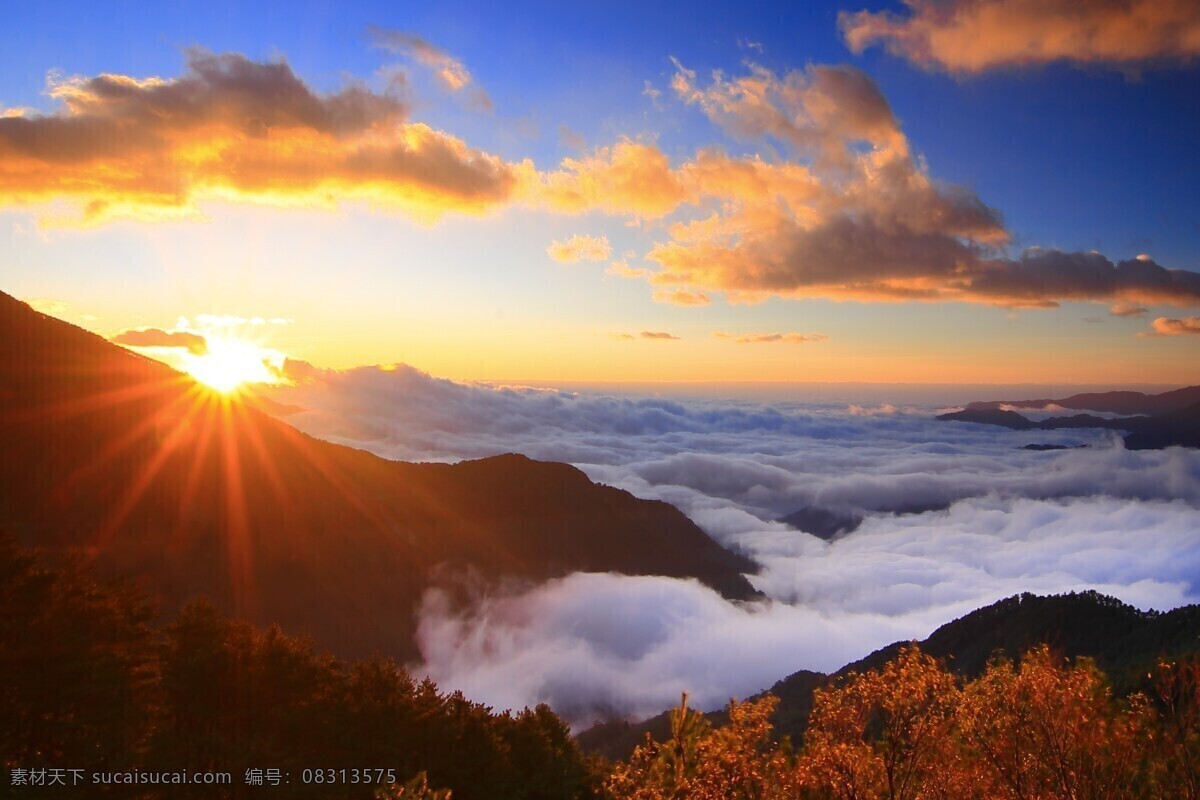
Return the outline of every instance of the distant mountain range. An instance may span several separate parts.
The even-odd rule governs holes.
[[[174,370],[49,316],[0,292],[0,524],[22,543],[83,558],[102,574],[133,577],[169,611],[196,595],[206,595],[224,610],[259,624],[278,623],[289,632],[309,632],[319,644],[349,658],[378,653],[407,659],[415,657],[415,609],[434,576],[446,570],[484,580],[541,580],[582,570],[697,578],[733,600],[757,596],[743,574],[756,569],[750,560],[721,548],[675,507],[594,483],[575,467],[509,455],[452,465],[401,463],[308,437],[243,401],[215,394]]]
[[[1128,432],[1123,441],[1128,449],[1160,449],[1171,446],[1200,447],[1200,386],[1192,386],[1153,395],[1130,391],[1078,394],[1059,399],[1011,400],[973,402],[960,411],[939,415],[937,419],[996,425],[1015,430],[1047,430],[1081,428],[1102,428]],[[1039,421],[1031,420],[1015,409],[1041,410],[1062,409],[1131,415],[1113,418],[1084,413],[1053,417]]]
[[[1200,606],[1186,606],[1166,613],[1144,612],[1113,598],[1092,591],[1053,596],[1017,595],[977,610],[943,626],[917,644],[923,652],[945,661],[950,670],[968,679],[981,675],[991,657],[999,654],[1014,660],[1035,645],[1048,644],[1053,651],[1069,658],[1089,657],[1108,675],[1119,695],[1141,688],[1159,658],[1175,659],[1182,655],[1200,652]],[[884,667],[910,642],[896,642],[846,666],[831,675],[803,670],[781,680],[767,690],[781,701],[772,718],[775,733],[799,741],[813,706],[813,691],[849,674]],[[665,741],[670,725],[668,711],[646,721],[632,724],[620,721],[600,724],[582,732],[577,738],[582,748],[613,758],[625,758],[648,732],[658,741]],[[724,712],[715,712],[707,716],[723,725]]]

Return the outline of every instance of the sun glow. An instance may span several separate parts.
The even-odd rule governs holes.
[[[278,381],[278,375],[270,369],[276,354],[247,341],[209,336],[207,340],[207,350],[203,353],[187,353],[182,367],[196,380],[222,393],[232,393],[247,383],[273,383]]]

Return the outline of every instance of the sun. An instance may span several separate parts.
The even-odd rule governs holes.
[[[251,383],[272,383],[277,381],[277,377],[268,366],[271,362],[273,353],[263,349],[251,342],[229,338],[220,338],[209,336],[205,353],[187,353],[183,365],[185,371],[198,381],[219,392],[227,394],[236,392],[243,385]]]

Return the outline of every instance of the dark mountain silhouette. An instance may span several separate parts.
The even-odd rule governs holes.
[[[1124,443],[1128,449],[1160,449],[1172,446],[1200,447],[1200,385],[1153,395],[1125,391],[1117,392],[1081,394],[1062,399],[973,402],[960,411],[938,415],[939,420],[997,425],[1014,430],[1041,430],[1099,428],[1128,432]],[[1042,409],[1051,404],[1067,408],[1113,413],[1131,413],[1139,416],[1106,418],[1087,413],[1053,417],[1037,422],[1029,419],[1011,408]]]
[[[968,408],[959,411],[942,414],[936,418],[945,421],[956,421],[995,425],[1014,430],[1044,430],[1090,428],[1104,428],[1114,430],[1131,430],[1150,418],[1144,417],[1103,418],[1092,414],[1081,414],[1053,417],[1040,421],[1033,421],[1015,411],[986,408]]]
[[[1184,408],[1154,416],[1135,428],[1125,439],[1125,446],[1131,450],[1148,449],[1160,449],[1171,446],[1200,447],[1200,401]]]
[[[865,519],[854,511],[830,509],[817,506],[808,506],[778,519],[782,522],[796,529],[828,541],[840,535],[856,531]]]
[[[1015,411],[990,408],[968,408],[962,410],[938,415],[937,419],[945,421],[957,421],[996,425],[1014,430],[1024,430],[1038,427],[1035,423]]]
[[[754,570],[751,561],[722,549],[673,506],[592,482],[572,467],[510,455],[453,465],[400,463],[311,438],[239,400],[219,396],[156,361],[135,354],[0,294],[0,528],[48,552],[80,554],[101,573],[135,577],[169,611],[197,594],[209,596],[221,609],[258,623],[279,623],[285,630],[310,633],[319,644],[349,658],[377,652],[402,658],[414,657],[414,611],[434,572],[447,567],[488,580],[504,577],[538,580],[580,570],[695,577],[734,599],[756,595],[742,573]]]
[[[1200,386],[1190,386],[1153,395],[1132,391],[1118,391],[1076,394],[1065,398],[1053,399],[978,401],[968,404],[966,410],[1000,410],[1003,406],[1033,410],[1053,405],[1066,409],[1130,415],[1149,415],[1175,411],[1200,402]]]
[[[828,541],[857,530],[865,520],[867,512],[862,509],[844,508],[829,508],[818,506],[808,506],[797,511],[779,518],[778,521],[786,524],[795,529]],[[951,507],[949,502],[927,502],[921,503],[903,503],[880,504],[869,509],[873,512],[900,516],[924,514],[933,511],[942,511]]]
[[[917,644],[923,652],[945,661],[950,669],[965,678],[980,676],[991,657],[1000,654],[1014,660],[1033,646],[1047,643],[1052,650],[1070,658],[1091,657],[1107,674],[1119,694],[1138,689],[1159,658],[1173,659],[1185,654],[1200,652],[1200,606],[1187,606],[1165,613],[1141,611],[1114,598],[1090,591],[1053,596],[1017,595],[979,609],[941,627]],[[813,706],[813,691],[851,673],[880,668],[895,658],[909,642],[896,642],[846,666],[831,675],[803,670],[783,679],[767,690],[781,701],[772,719],[778,736],[788,735],[798,742]],[[595,726],[577,736],[582,749],[614,758],[625,758],[648,732],[660,742],[670,729],[669,711],[641,723],[611,722]],[[708,714],[718,725],[725,722],[724,711]]]

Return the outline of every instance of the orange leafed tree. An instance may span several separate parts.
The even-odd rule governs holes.
[[[668,741],[659,744],[649,739],[635,750],[628,763],[619,765],[605,783],[604,790],[609,797],[635,800],[777,800],[795,797],[796,784],[785,752],[772,744],[769,717],[778,703],[774,697],[767,696],[755,702],[729,704],[729,724],[714,730],[703,715],[688,708],[686,693],[680,706],[671,713],[672,735]]]
[[[709,799],[892,800],[1198,800],[1200,769],[1200,661],[1161,665],[1152,698],[1138,693],[1124,699],[1115,698],[1104,675],[1086,658],[1069,663],[1044,646],[1028,651],[1019,663],[997,657],[980,677],[965,682],[913,646],[881,669],[851,675],[839,684],[817,691],[801,750],[774,743],[769,718],[777,703],[772,696],[728,707],[729,724],[716,728],[684,704],[672,714],[672,739],[663,743],[648,741],[610,775],[604,787],[609,797],[621,800]]]
[[[1140,791],[1148,710],[1140,697],[1135,697],[1125,708],[1114,701],[1103,675],[1086,659],[1072,666],[1064,665],[1044,645],[1027,653],[1018,667],[1003,659],[993,662],[985,674],[965,687],[957,717],[957,732],[973,757],[971,766],[983,777],[988,796],[1018,800],[1041,798],[1142,798]]]
[[[949,730],[960,694],[953,676],[936,661],[913,647],[907,648],[881,671],[855,675],[842,687],[818,691],[805,740],[806,749],[797,766],[804,784],[822,793],[847,800],[878,797],[900,800],[929,796],[926,788],[939,780],[952,756],[945,750],[951,745]]]

